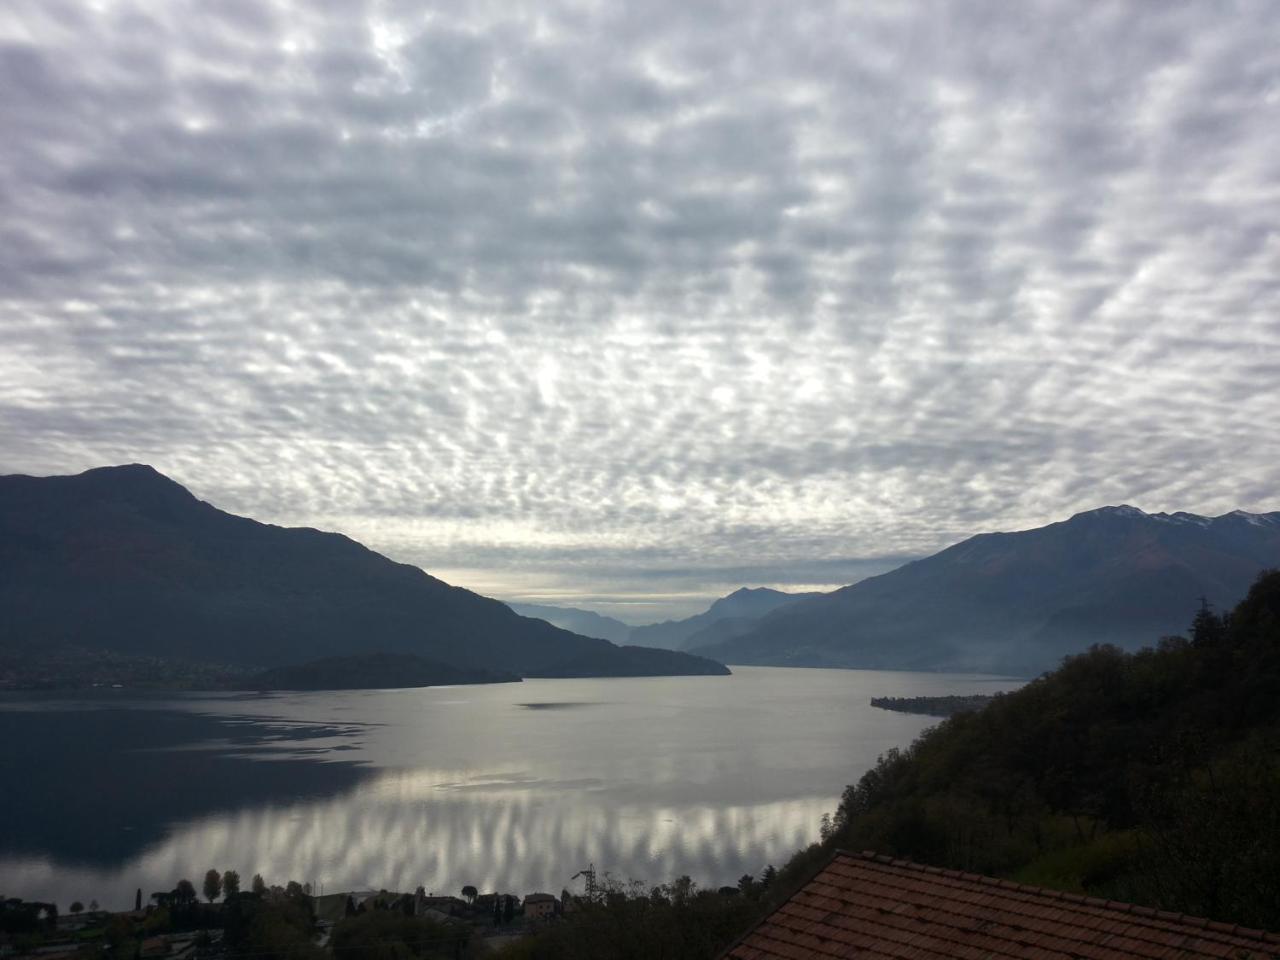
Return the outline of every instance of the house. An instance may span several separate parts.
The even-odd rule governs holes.
[[[348,915],[356,912],[355,902],[350,894],[344,893],[335,893],[312,898],[312,904],[316,920],[321,926],[332,926]]]
[[[796,893],[725,951],[721,960],[794,960],[856,956],[862,960],[911,957],[915,960],[998,957],[1010,960],[1043,960],[1080,957],[1095,960],[1231,958],[1235,960],[1268,960],[1280,954],[1280,935],[1139,906],[1064,893],[974,874],[929,867],[870,853],[839,852]]]
[[[554,916],[557,904],[556,898],[551,894],[536,892],[525,896],[522,904],[525,920],[540,921]]]
[[[466,902],[458,897],[448,896],[415,896],[415,916],[426,916],[429,911],[436,914],[442,915],[446,918],[463,916],[467,908]]]

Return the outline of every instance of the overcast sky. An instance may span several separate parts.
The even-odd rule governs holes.
[[[109,463],[147,461],[220,507],[268,521],[339,529],[394,557],[490,595],[587,606],[635,621],[690,611],[735,586],[835,587],[982,530],[1031,527],[1110,502],[1212,513],[1280,508],[1280,7],[1250,2],[787,3],[751,2],[474,3],[9,0],[0,11],[0,472],[65,473]]]

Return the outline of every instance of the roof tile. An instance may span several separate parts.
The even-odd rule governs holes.
[[[1228,957],[1232,960],[1272,960],[1280,936],[1128,904],[1038,888],[1005,880],[921,865],[866,851],[860,854],[839,852],[814,878],[723,955],[728,960],[801,960],[826,957],[865,960],[1120,960],[1124,958],[1167,960]]]

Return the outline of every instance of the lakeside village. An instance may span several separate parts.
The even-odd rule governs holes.
[[[138,888],[132,910],[113,912],[75,901],[65,913],[54,903],[0,897],[0,958],[43,960],[232,960],[239,957],[276,958],[283,960],[398,960],[412,958],[473,958],[491,955],[560,921],[567,914],[588,908],[617,892],[608,875],[598,882],[593,866],[574,876],[583,880],[582,894],[534,892],[521,896],[497,892],[482,894],[472,885],[461,887],[460,896],[429,893],[421,886],[413,893],[354,891],[314,895],[309,884],[268,885],[256,874],[248,891],[241,891],[238,873],[208,870],[203,883],[203,901],[190,880],[180,880],[173,890],[144,896]],[[697,886],[684,876],[670,885],[673,897],[693,896]],[[770,866],[759,882],[745,876],[742,881],[763,891],[776,873]],[[738,896],[740,887],[722,888],[716,896]]]
[[[419,887],[413,894],[380,891],[350,891],[313,896],[311,885],[290,881],[286,886],[267,886],[258,874],[247,892],[240,891],[238,873],[210,871],[205,875],[202,902],[192,881],[181,879],[172,891],[152,893],[144,902],[142,890],[136,890],[134,910],[111,912],[75,901],[65,913],[55,904],[0,897],[0,958],[29,957],[38,960],[94,960],[99,957],[126,960],[217,960],[247,954],[304,957],[310,954],[367,955],[369,948],[405,944],[415,956],[478,956],[573,910],[579,898],[564,889],[559,897],[539,891],[525,895],[479,893],[474,886],[463,886],[460,896],[432,894]],[[587,882],[583,900],[595,895],[594,867],[582,873]],[[426,952],[415,948],[426,945],[446,948]]]

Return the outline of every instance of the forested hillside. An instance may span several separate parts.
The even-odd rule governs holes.
[[[797,856],[784,872],[784,888],[839,848],[871,849],[920,861],[1269,929],[1280,929],[1280,571],[1261,575],[1244,600],[1225,617],[1204,608],[1196,617],[1188,638],[1165,638],[1154,648],[1129,655],[1111,647],[1095,647],[1017,692],[998,696],[983,710],[958,714],[927,732],[908,750],[891,752],[846,792],[821,844]]]

